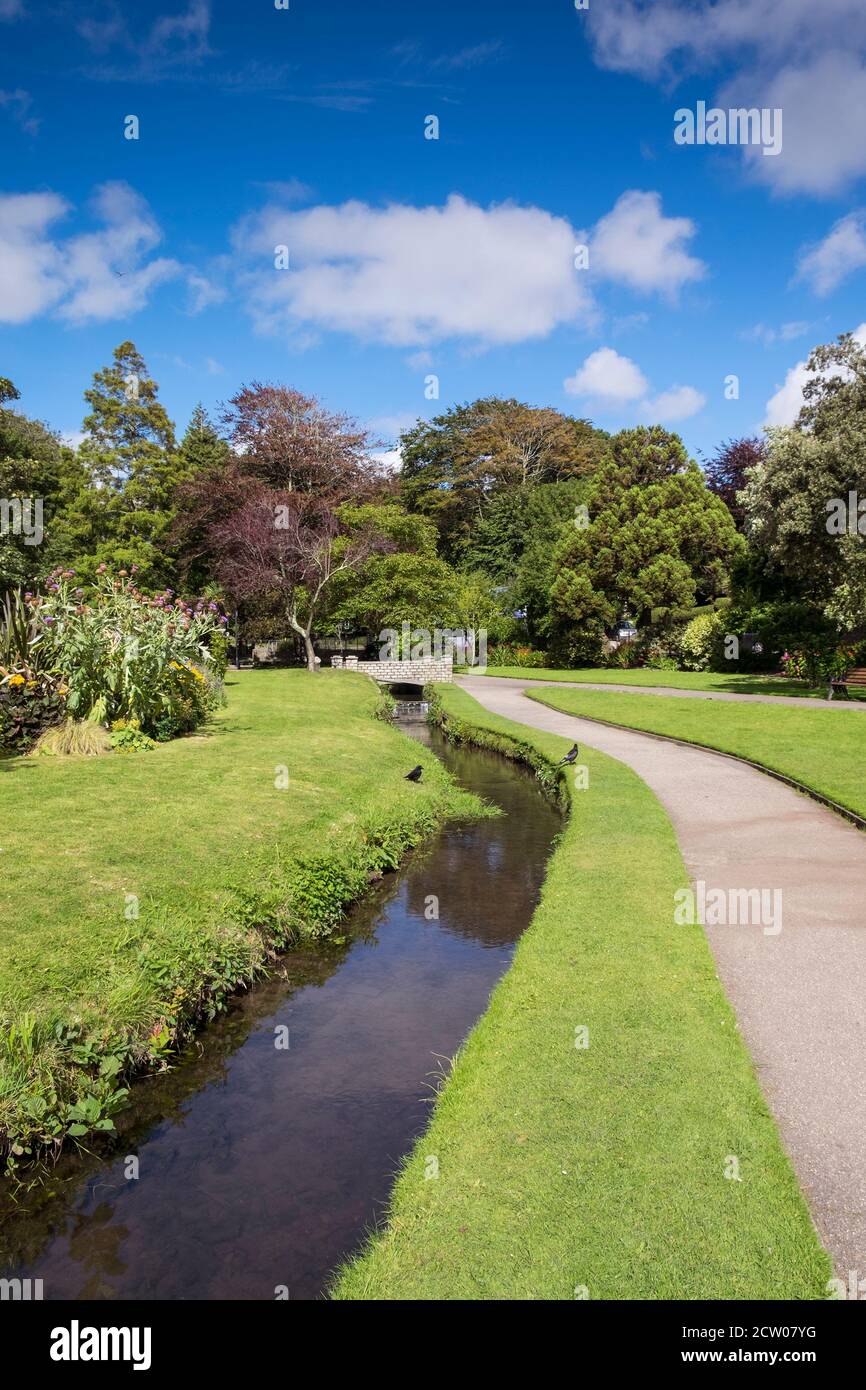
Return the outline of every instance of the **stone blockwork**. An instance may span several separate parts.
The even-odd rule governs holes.
[[[435,682],[451,682],[453,678],[453,660],[450,656],[439,660],[404,660],[359,661],[351,656],[344,659],[335,655],[331,663],[334,668],[354,670],[367,675],[379,683],[388,684],[424,685]]]

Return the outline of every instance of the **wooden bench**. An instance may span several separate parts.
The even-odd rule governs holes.
[[[832,700],[835,694],[840,694],[847,699],[851,698],[849,686],[866,689],[866,667],[850,669],[843,677],[831,678],[827,699]]]

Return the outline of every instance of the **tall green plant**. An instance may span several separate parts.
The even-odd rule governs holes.
[[[215,602],[189,604],[167,591],[154,597],[144,595],[124,570],[114,579],[101,568],[94,593],[86,598],[82,589],[74,587],[74,573],[67,570],[52,575],[45,598],[32,600],[44,637],[45,646],[69,685],[67,708],[77,718],[93,717],[103,721],[136,719],[145,732],[166,735],[196,725],[211,704],[218,684],[208,644],[222,633],[226,619]]]

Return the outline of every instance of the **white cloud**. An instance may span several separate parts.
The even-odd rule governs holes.
[[[122,317],[144,306],[153,287],[182,272],[179,263],[166,259],[146,260],[147,255],[162,237],[146,203],[125,183],[107,183],[97,190],[92,203],[93,214],[103,224],[98,230],[54,241],[50,234],[51,226],[69,213],[69,205],[55,193],[0,195],[0,322],[23,323],[50,309],[72,324]]]
[[[783,383],[767,403],[765,414],[765,424],[769,426],[789,426],[794,423],[804,403],[803,389],[810,375],[805,359],[794,365],[787,373]],[[866,347],[866,321],[854,330],[853,337],[861,346]]]
[[[698,413],[706,404],[706,397],[692,386],[673,386],[656,397],[645,401],[642,406],[643,413],[654,421],[661,423],[671,423],[684,420]]]
[[[588,356],[572,377],[566,379],[563,384],[567,394],[585,397],[604,403],[618,404],[636,400],[644,396],[649,388],[646,378],[633,361],[608,347],[602,347]]]
[[[784,113],[784,145],[779,157],[763,158],[756,147],[745,148],[744,157],[752,174],[784,193],[807,192],[822,195],[833,192],[866,171],[866,148],[858,115],[866,102],[866,6],[859,0],[697,0],[606,0],[605,4],[592,7],[587,16],[597,61],[601,66],[671,85],[671,80],[699,72],[714,73],[724,62],[738,69],[714,100],[720,106],[781,107]],[[712,103],[711,92],[698,94]]]
[[[227,291],[196,270],[191,270],[187,272],[186,281],[189,292],[189,312],[195,315],[214,304],[221,303],[226,297]]]
[[[856,46],[866,41],[866,13],[860,0],[757,0],[607,0],[604,6],[593,6],[587,15],[599,65],[655,79],[684,71],[690,71],[728,56],[739,57],[759,51],[774,65],[829,46]]]
[[[688,254],[684,245],[695,235],[696,225],[689,219],[663,216],[660,193],[631,190],[624,193],[609,213],[598,222],[590,242],[590,268],[593,272],[641,291],[658,291],[672,296],[686,283],[702,278],[706,269],[704,263]]]
[[[197,66],[212,53],[208,43],[211,17],[211,0],[189,0],[187,7],[176,14],[158,16],[146,30],[137,21],[129,22],[117,8],[101,17],[84,16],[78,23],[78,32],[99,55],[118,49],[132,56],[134,64],[127,72],[101,64],[93,74],[100,79],[114,80],[132,78],[149,81],[159,80],[180,68]]]
[[[804,321],[792,321],[781,324],[778,328],[759,323],[740,335],[746,340],[758,342],[769,348],[780,342],[786,342],[802,336],[808,331],[810,324]]]
[[[772,426],[785,426],[793,424],[804,402],[803,389],[808,378],[807,364],[805,360],[798,363],[787,372],[784,382],[768,402],[765,411],[765,424]]]
[[[595,404],[599,409],[608,410],[636,404],[640,414],[661,423],[673,422],[688,418],[700,411],[706,403],[706,398],[693,387],[675,385],[655,397],[649,395],[650,385],[640,368],[632,360],[605,346],[589,355],[574,375],[563,382],[567,394],[581,397]]]
[[[63,199],[52,193],[0,195],[0,321],[14,324],[25,322],[55,305],[65,292],[60,253],[47,238],[47,229],[66,214],[68,207]]]
[[[823,241],[803,252],[798,262],[797,279],[807,281],[818,296],[827,295],[852,273],[866,265],[866,231],[862,213],[852,213],[837,222]]]
[[[181,266],[174,260],[158,259],[142,264],[143,258],[161,241],[161,233],[145,201],[125,183],[108,183],[98,189],[93,200],[94,213],[106,224],[102,230],[73,237],[64,247],[65,273],[71,293],[59,309],[60,316],[73,323],[114,318],[131,313],[143,307],[151,290],[181,272]]]
[[[593,302],[572,262],[576,234],[568,222],[541,209],[507,203],[483,208],[455,194],[442,206],[417,207],[393,204],[380,209],[358,202],[296,210],[272,205],[242,220],[233,233],[234,248],[249,262],[254,256],[263,269],[250,269],[245,278],[249,307],[259,327],[267,331],[331,330],[401,347],[426,347],[449,338],[484,346],[543,338],[559,325],[592,322]],[[289,246],[291,269],[273,270],[276,246]]]
[[[838,192],[866,171],[866,143],[858,114],[866,105],[866,60],[853,51],[830,51],[765,77],[762,73],[746,73],[724,88],[719,95],[720,104],[780,108],[783,112],[783,150],[777,157],[765,158],[758,146],[747,147],[743,153],[751,173],[783,194],[806,193],[824,197]]]
[[[407,365],[413,370],[419,371],[424,370],[432,366],[433,362],[433,356],[428,350],[420,350],[409,355],[406,359]]]
[[[398,448],[387,450],[378,450],[372,451],[370,457],[380,464],[388,473],[398,473],[402,467],[402,451]]]

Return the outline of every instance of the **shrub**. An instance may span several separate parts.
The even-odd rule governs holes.
[[[529,646],[509,643],[501,643],[490,647],[487,656],[488,666],[500,667],[542,668],[547,665],[547,657],[545,653],[535,650]]]
[[[855,663],[857,650],[852,646],[841,646],[833,649],[814,649],[798,650],[792,653],[785,652],[781,659],[785,674],[793,678],[806,680],[813,684],[842,678]]]
[[[7,597],[0,612],[0,749],[26,753],[44,730],[65,717],[67,688],[58,672],[50,669],[43,643],[43,632],[27,601],[28,597],[16,592]]]
[[[219,702],[222,693],[219,666],[225,655],[222,643],[225,619],[215,602],[188,604],[167,591],[153,598],[142,594],[123,570],[114,580],[104,573],[99,576],[95,593],[86,599],[83,590],[73,587],[73,571],[61,571],[51,578],[45,598],[33,597],[29,601],[42,635],[42,651],[50,658],[53,668],[63,672],[69,688],[67,706],[71,715],[105,721],[136,720],[143,733],[166,739],[195,728]],[[215,660],[211,659],[210,641],[218,647]]]
[[[66,712],[66,688],[57,678],[47,675],[29,678],[21,673],[5,674],[0,669],[0,749],[16,752],[27,752],[43,732],[63,719]]]
[[[822,663],[830,660],[839,647],[840,635],[837,627],[811,605],[800,601],[778,601],[754,605],[734,605],[725,613],[715,634],[712,665],[715,670],[764,671],[778,670],[784,653],[801,653],[810,672],[809,679],[821,679]],[[725,638],[728,633],[739,637],[746,633],[758,633],[758,646],[747,651],[741,643],[738,660],[726,660]]]
[[[139,721],[135,720],[117,720],[112,723],[110,739],[111,745],[117,752],[130,752],[149,751],[157,746],[155,741],[141,731]]]
[[[680,657],[680,664],[686,671],[703,671],[708,669],[715,649],[718,634],[723,625],[720,615],[715,612],[706,612],[698,615],[687,624],[679,639]]]

